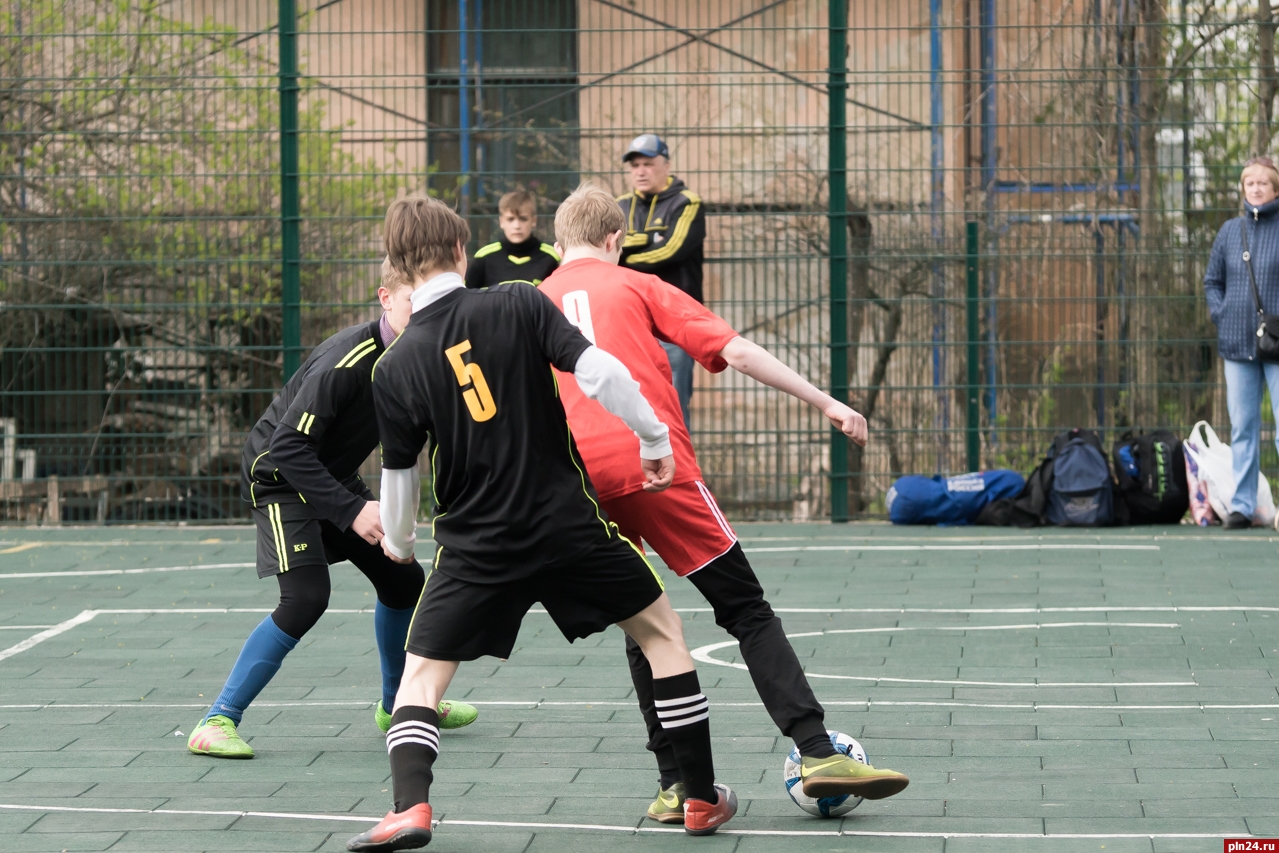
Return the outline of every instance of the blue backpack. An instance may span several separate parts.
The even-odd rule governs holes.
[[[997,470],[986,472],[977,472],[951,477],[910,475],[899,478],[889,490],[886,498],[890,520],[896,524],[964,525],[973,523],[984,508],[993,501],[1006,498],[1014,498],[1020,494],[1025,484],[1024,478],[1015,471]]]
[[[1114,523],[1114,501],[1109,463],[1099,436],[1091,430],[1073,429],[1054,438],[1043,468],[1048,468],[1051,484],[1046,491],[1047,497],[1044,513],[1047,523],[1060,526],[1106,526]]]

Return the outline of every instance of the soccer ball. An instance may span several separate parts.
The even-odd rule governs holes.
[[[784,782],[788,795],[802,810],[812,815],[824,818],[840,817],[852,811],[862,802],[862,798],[846,795],[817,798],[805,796],[802,789],[800,770],[801,757],[797,748],[791,751],[784,763]],[[828,730],[832,746],[838,752],[864,764],[868,763],[864,749],[858,741],[840,732]]]

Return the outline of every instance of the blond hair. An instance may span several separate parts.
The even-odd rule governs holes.
[[[395,269],[391,262],[389,257],[385,257],[381,266],[381,286],[394,293],[398,288],[406,286],[411,286],[413,283],[412,279],[408,278]]]
[[[602,247],[608,234],[626,229],[626,221],[618,204],[608,192],[589,181],[579,185],[558,208],[554,222],[556,239],[566,249],[576,246],[589,245],[595,247]]]
[[[1279,193],[1279,171],[1272,160],[1268,157],[1254,157],[1246,162],[1240,177],[1240,187],[1241,195],[1244,191],[1244,174],[1251,168],[1258,168],[1266,173],[1272,188],[1277,193]]]
[[[465,245],[470,239],[470,230],[465,220],[440,200],[427,197],[415,196],[396,200],[389,206],[384,222],[384,242],[387,258],[395,270],[411,282],[437,272],[452,269],[456,262],[455,253],[459,244]]]
[[[498,207],[499,213],[511,212],[518,213],[526,208],[530,208],[534,217],[537,213],[537,201],[535,195],[525,190],[513,190],[505,194],[500,198]]]

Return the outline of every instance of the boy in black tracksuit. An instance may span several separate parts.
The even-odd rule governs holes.
[[[381,319],[347,328],[318,345],[251,430],[242,455],[242,498],[251,505],[257,528],[257,566],[259,578],[276,576],[280,589],[280,604],[250,633],[219,696],[191,735],[187,747],[196,754],[227,758],[253,758],[253,750],[236,731],[245,710],[275,674],[286,656],[326,610],[330,592],[329,564],[349,560],[374,583],[377,594],[374,623],[383,675],[382,699],[375,712],[379,728],[389,729],[393,700],[404,666],[404,643],[414,606],[420,595],[425,576],[419,563],[400,564],[386,558],[378,544],[382,534],[378,503],[357,472],[380,440],[372,407],[372,365],[408,322],[411,313],[410,286],[385,262],[379,298],[385,311]],[[472,707],[453,702],[445,714],[455,728],[475,719]]]
[[[542,242],[534,231],[536,224],[536,197],[527,191],[520,190],[506,193],[499,201],[499,226],[503,233],[502,239],[479,248],[467,267],[464,279],[467,288],[475,289],[493,286],[510,281],[527,281],[537,285],[558,268],[560,257],[552,245]]]

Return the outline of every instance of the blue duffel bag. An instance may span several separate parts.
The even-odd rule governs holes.
[[[977,472],[950,477],[910,475],[899,478],[889,490],[886,500],[891,521],[896,524],[918,524],[963,525],[971,524],[986,505],[995,500],[1016,498],[1025,486],[1025,480],[1019,473],[1009,470],[995,470],[986,472]]]

